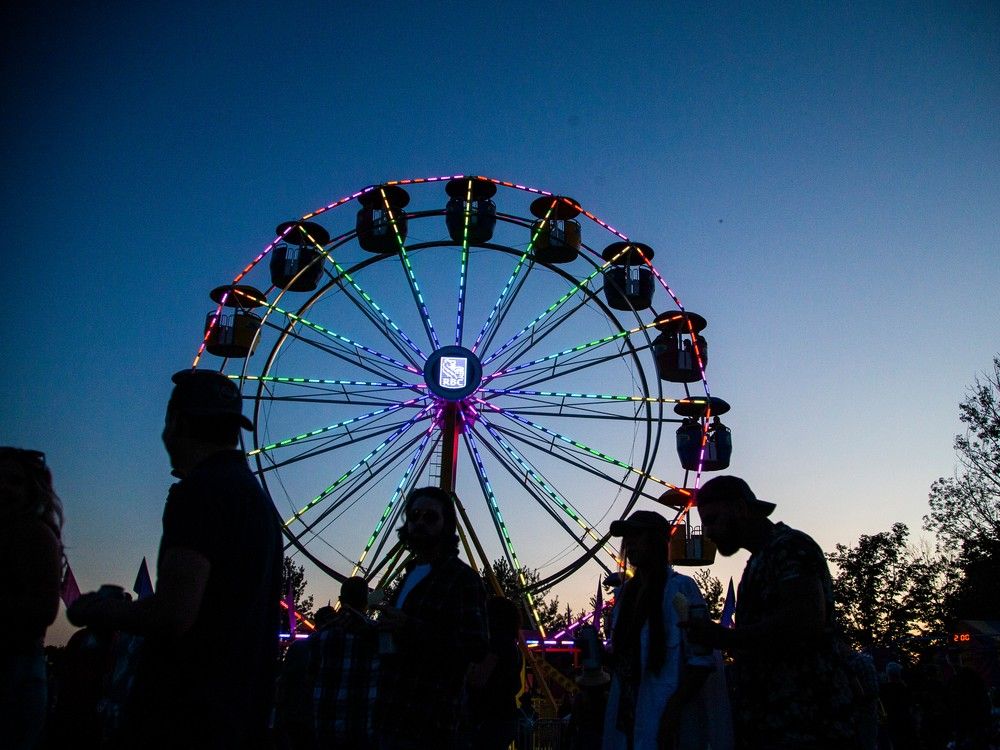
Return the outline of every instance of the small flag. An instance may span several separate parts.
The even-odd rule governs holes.
[[[60,594],[62,600],[67,608],[77,599],[80,597],[81,593],[70,566],[67,561],[66,569],[61,583]]]
[[[723,606],[720,623],[723,627],[730,628],[734,628],[734,620],[736,601],[732,577],[730,579],[727,594]]]
[[[292,584],[290,580],[285,599],[288,613],[289,633],[290,637],[294,637],[296,629],[296,615],[294,598]]]
[[[139,601],[146,598],[154,593],[148,568],[146,558],[143,557],[132,589],[136,594]]]
[[[600,578],[599,577],[597,591],[595,602],[595,609],[593,617],[593,627],[600,635],[602,622],[601,621],[601,617],[603,609],[603,591]]]

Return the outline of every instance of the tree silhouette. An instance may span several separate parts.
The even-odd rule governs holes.
[[[291,558],[286,556],[283,561],[282,580],[282,590],[283,596],[287,594],[290,581],[296,612],[308,619],[312,619],[313,596],[305,593],[307,582],[305,576],[304,566],[296,565]]]
[[[945,550],[957,554],[963,581],[949,597],[948,605],[953,616],[970,619],[1000,619],[1000,355],[994,355],[991,370],[975,380],[960,405],[960,420],[966,427],[966,434],[956,436],[954,445],[959,463],[952,478],[938,478],[931,486],[929,497],[930,513],[924,517],[924,528],[936,532]]]
[[[833,584],[838,618],[844,635],[857,648],[899,646],[912,636],[943,632],[945,614],[943,598],[949,584],[948,570],[943,558],[935,557],[928,549],[911,547],[908,543],[909,528],[903,523],[895,523],[890,530],[871,535],[861,535],[855,547],[837,544],[834,552],[827,554],[828,560],[836,565],[837,571]]]

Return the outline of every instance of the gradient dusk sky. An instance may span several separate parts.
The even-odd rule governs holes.
[[[480,3],[171,3],[31,4],[31,11],[5,11],[5,160],[2,216],[9,295],[2,344],[8,371],[0,392],[0,443],[44,449],[66,509],[66,551],[82,590],[113,581],[130,587],[141,557],[155,561],[162,505],[171,477],[159,436],[172,373],[190,364],[199,341],[210,289],[231,279],[271,239],[275,224],[381,181],[446,174],[483,174],[572,196],[598,216],[657,249],[656,265],[687,307],[709,319],[711,390],[732,404],[733,472],[780,506],[774,517],[809,531],[826,550],[904,521],[918,538],[931,481],[954,470],[959,401],[1000,345],[1000,4],[981,2],[796,3],[792,2]],[[579,609],[594,592],[597,573],[567,582],[555,592]],[[313,571],[308,580],[320,604],[338,590]],[[715,575],[738,578],[745,556],[714,565]],[[61,613],[49,641],[63,642],[70,629]],[[669,439],[662,448],[662,464],[677,464]]]

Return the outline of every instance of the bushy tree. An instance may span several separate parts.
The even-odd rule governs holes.
[[[834,593],[838,617],[845,637],[857,648],[884,647],[902,644],[910,636],[942,632],[944,617],[943,598],[948,586],[947,569],[942,558],[934,556],[927,547],[913,547],[908,544],[909,529],[904,523],[895,523],[890,530],[871,535],[861,535],[855,546],[837,544],[834,552],[827,554],[829,561],[835,564]]]
[[[708,614],[712,620],[720,620],[724,602],[723,593],[723,586],[719,578],[711,574],[710,568],[703,568],[694,572],[692,576],[699,588],[706,602]]]
[[[528,628],[534,619],[529,613],[525,599],[523,587],[516,572],[504,557],[493,561],[492,569],[505,596],[521,606],[522,623]],[[548,600],[545,591],[532,593],[536,613],[540,624],[548,631],[561,627],[565,616],[561,614],[558,596]],[[529,586],[537,582],[540,576],[536,570],[522,566],[522,571]],[[489,594],[494,593],[484,572],[483,577]]]
[[[957,563],[963,579],[948,598],[949,610],[954,617],[974,619],[1000,619],[1000,354],[993,358],[992,371],[975,380],[960,405],[960,420],[966,427],[966,433],[956,436],[954,443],[958,464],[953,477],[937,479],[930,488],[929,501],[930,513],[924,517],[924,527],[937,533],[943,549],[957,555]]]
[[[286,556],[283,561],[282,580],[282,595],[287,595],[290,583],[296,612],[307,618],[312,619],[313,595],[306,595],[306,582],[304,566],[296,565],[292,559]]]

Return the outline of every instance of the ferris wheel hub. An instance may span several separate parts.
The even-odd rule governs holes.
[[[458,402],[468,398],[481,386],[483,369],[478,357],[471,351],[463,347],[454,345],[440,348],[431,354],[426,361],[423,374],[428,388],[434,395],[445,401]]]

